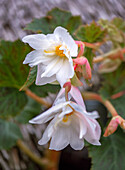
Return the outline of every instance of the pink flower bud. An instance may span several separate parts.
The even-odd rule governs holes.
[[[76,69],[75,67],[76,71],[78,71],[84,75],[82,76],[86,79],[91,79],[91,69],[90,65],[88,61],[85,57],[79,57],[81,58],[77,58],[72,61],[76,64]]]
[[[106,137],[112,134],[116,131],[118,126],[120,123],[119,117],[117,116],[115,117],[113,117],[110,122],[108,126],[105,131],[104,135],[102,136]]]

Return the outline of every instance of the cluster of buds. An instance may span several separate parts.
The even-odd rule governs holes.
[[[96,111],[89,113],[87,111],[83,99],[79,90],[71,84],[71,80],[76,74],[78,72],[82,73],[83,77],[86,79],[91,79],[91,68],[87,59],[83,56],[84,50],[84,43],[78,41],[74,41],[65,28],[57,27],[54,31],[54,33],[45,35],[41,34],[28,35],[23,38],[23,42],[28,43],[34,50],[27,55],[23,63],[25,64],[29,64],[30,67],[37,66],[37,70],[36,85],[43,85],[49,83],[61,84],[61,89],[56,99],[51,108],[36,117],[30,121],[30,123],[37,124],[42,124],[50,121],[50,122],[45,131],[42,138],[39,142],[40,145],[46,144],[50,139],[50,149],[61,150],[69,144],[76,150],[81,150],[84,146],[84,139],[90,143],[94,145],[100,145],[99,141],[101,133],[101,129],[98,123],[95,119],[98,118],[98,114]],[[80,46],[80,50],[78,50]]]

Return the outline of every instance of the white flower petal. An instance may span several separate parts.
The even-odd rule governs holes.
[[[34,67],[33,66],[37,65],[42,62],[43,55],[42,51],[37,51],[35,50],[33,51],[28,54],[27,55],[23,63],[24,64],[29,64],[30,67]]]
[[[62,66],[63,68],[63,59],[60,59],[58,56],[56,57],[50,62],[46,68],[44,73],[40,76],[42,77],[49,77],[55,74],[59,71]]]
[[[62,114],[61,112],[58,117],[61,118],[67,114],[71,113],[73,110],[72,111],[71,107],[67,106],[62,109],[63,110]]]
[[[69,138],[68,134],[69,136],[68,129],[64,126],[59,126],[59,124],[57,128],[56,128],[54,132],[51,140],[49,149],[54,150],[58,150],[56,151],[64,149],[69,143]]]
[[[46,129],[44,133],[43,134],[42,138],[38,141],[39,145],[43,145],[47,143],[50,139],[54,131],[54,128],[53,127],[55,123],[57,118],[55,117],[49,124]]]
[[[84,112],[84,114],[85,114],[89,117],[93,119],[96,119],[100,117],[97,111],[93,111],[91,112]]]
[[[80,129],[79,120],[76,116],[73,116],[72,122],[70,126],[69,125],[70,131],[69,135],[70,137],[70,145],[73,149],[77,150],[81,150],[84,146],[84,140],[79,138],[79,133]]]
[[[32,67],[41,63],[45,64],[43,65],[48,65],[48,63],[49,63],[53,60],[53,56],[49,57],[51,56],[45,56],[41,50],[35,50],[33,51],[28,54],[27,55],[23,63],[24,64],[28,64],[29,62],[29,66]]]
[[[48,78],[49,77],[42,77],[42,78],[37,76],[36,83],[34,84],[39,85],[44,85],[48,83],[52,83],[52,82],[56,81],[56,76],[54,75]]]
[[[48,40],[49,41],[53,44],[57,46],[58,44],[59,46],[59,41],[58,40],[54,34],[47,34],[46,36]]]
[[[54,75],[48,78],[49,77],[45,77],[41,78],[41,76],[45,70],[46,65],[45,67],[43,64],[39,64],[37,68],[37,72],[36,83],[35,81],[36,85],[42,85],[53,82],[56,80],[56,75]]]
[[[59,99],[56,98],[53,104],[54,105],[58,105],[56,104],[62,103],[66,101],[65,98],[65,96],[61,97],[63,98],[57,98]]]
[[[46,111],[36,117],[29,121],[31,123],[36,124],[40,124],[45,123],[51,119],[53,118],[57,111],[58,113],[60,110],[61,109],[66,106],[66,105],[70,103],[71,102],[64,102],[66,103],[61,103],[52,107]]]
[[[60,27],[57,27],[54,31],[55,36],[60,40],[65,43],[65,44],[69,50],[70,51],[70,55],[75,57],[76,55],[77,57],[78,51],[78,47],[73,39],[69,34],[65,28],[58,26]]]
[[[65,88],[61,88],[61,89],[58,94],[53,104],[54,105],[60,102],[60,101],[64,102],[65,100]],[[72,96],[69,94],[71,93],[67,94],[70,96],[68,96],[69,100],[70,100]]]
[[[70,78],[72,78],[74,74],[73,64],[72,60],[70,63],[68,59],[65,59],[63,62],[63,66],[56,75],[57,80],[60,84],[62,88],[65,82],[66,84],[66,81]]]
[[[35,34],[33,35],[29,35],[24,37],[22,40],[24,43],[28,43],[31,47],[37,50],[45,49],[49,47],[51,44],[50,43],[44,34]]]
[[[71,86],[71,88],[70,93],[73,98],[78,104],[82,106],[85,111],[86,109],[86,108],[81,94],[77,87],[73,86]]]
[[[83,120],[83,122],[85,125],[87,129],[86,133],[83,135],[83,139],[84,138],[90,143],[94,145],[100,145],[99,138],[100,140],[101,133],[101,129],[98,123],[95,119],[92,119],[81,113],[76,112],[75,114],[79,117],[82,122]]]
[[[73,102],[70,102],[70,104],[74,109],[77,113],[78,112],[83,113],[84,111],[82,107],[80,106],[82,105],[79,105]]]
[[[86,119],[87,121],[87,132],[84,136],[85,139],[90,143],[94,145],[100,145],[100,144],[99,140],[101,135],[101,129],[97,121],[93,119],[88,118]]]
[[[85,135],[87,131],[87,127],[85,123],[80,119],[79,118],[80,130],[79,138],[82,139],[84,135]]]
[[[70,146],[75,150],[79,150],[83,149],[84,145],[84,139],[79,139],[77,135],[76,137],[74,134],[73,139],[74,140],[70,141]]]

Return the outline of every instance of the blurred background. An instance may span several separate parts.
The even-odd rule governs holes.
[[[45,16],[48,11],[55,7],[58,7],[62,9],[70,11],[74,15],[79,15],[82,17],[83,23],[89,23],[93,20],[97,20],[100,18],[107,19],[109,20],[115,17],[120,17],[125,18],[125,1],[123,0],[51,0],[0,0],[0,37],[1,39],[10,40],[14,40],[20,38],[22,38],[27,33],[22,29],[24,28],[26,24],[31,22],[33,18],[39,18]]]
[[[29,33],[23,29],[26,25],[31,22],[33,18],[39,18],[45,16],[48,11],[55,7],[57,7],[69,11],[74,15],[80,15],[82,18],[84,24],[89,23],[94,20],[98,21],[97,20],[101,18],[110,20],[115,17],[120,17],[125,19],[125,0],[0,0],[0,39],[11,41],[18,39],[22,39],[22,37]],[[0,169],[7,170],[18,170],[27,169],[32,170],[43,169],[37,165],[30,160],[23,152],[16,147],[12,147],[14,148],[8,151],[2,150],[0,153]],[[60,153],[61,155],[59,163],[59,170],[73,170],[77,169],[82,170],[89,170],[91,165],[91,160],[88,156],[87,148],[85,148],[81,151],[74,151],[69,147],[68,147]],[[45,127],[46,126],[34,126],[27,124],[29,125],[20,125],[23,136],[26,144],[28,144],[31,150],[38,156],[44,156],[44,152],[48,145],[42,147],[37,144],[38,139],[40,139],[42,133]],[[106,111],[98,102],[93,104],[93,108],[89,110],[99,109],[100,113],[105,112],[106,114]],[[48,100],[52,102],[53,101],[53,97],[51,94]],[[88,105],[92,105],[89,102]],[[100,112],[100,108],[102,109]]]

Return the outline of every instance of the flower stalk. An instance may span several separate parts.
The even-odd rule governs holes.
[[[104,54],[100,55],[93,59],[93,60],[94,63],[98,63],[105,60],[106,59],[110,57],[115,55],[116,54],[120,54],[118,53],[122,51],[121,48],[116,48],[118,49],[112,50],[111,51]]]
[[[71,82],[69,81],[70,82],[66,82],[63,87],[65,88],[65,100],[68,101],[69,101],[68,94],[71,89]]]
[[[114,107],[109,100],[103,100],[101,96],[95,93],[91,92],[84,92],[83,94],[83,98],[86,100],[96,100],[104,104],[105,106],[109,111],[113,117],[118,115],[118,114]]]
[[[115,99],[120,97],[124,95],[125,93],[125,91],[121,91],[121,92],[115,94],[110,97],[113,99]]]
[[[25,90],[26,95],[30,97],[42,105],[43,105],[48,108],[49,107],[52,105],[46,101],[44,101],[46,100],[38,96],[34,93],[28,89]]]

